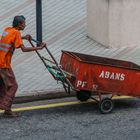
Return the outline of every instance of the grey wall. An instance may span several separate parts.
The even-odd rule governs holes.
[[[87,19],[88,25],[88,35],[92,38],[106,46],[113,47],[130,47],[139,46],[140,42],[140,1],[138,0],[87,0],[87,9],[88,15]]]

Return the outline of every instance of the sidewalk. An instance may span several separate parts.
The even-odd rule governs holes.
[[[43,4],[43,11],[45,11],[43,14],[43,41],[47,43],[49,49],[59,64],[61,56],[61,50],[64,50],[76,52],[92,55],[94,55],[116,59],[131,61],[139,65],[140,65],[140,48],[136,46],[131,47],[127,48],[123,47],[124,48],[108,48],[97,42],[87,37],[86,16],[86,0],[68,0],[64,1],[48,0],[46,3],[46,0],[42,0]],[[28,53],[24,53],[20,50],[16,50],[16,51],[13,57],[13,68],[19,87],[16,96],[15,102],[17,103],[23,101],[28,101],[42,99],[48,99],[61,97],[72,96],[65,93],[62,86],[58,84],[52,77],[36,54],[35,52]],[[25,16],[27,21],[27,27],[23,33],[26,34],[30,34],[34,36],[36,35],[35,22],[35,14],[36,16],[35,7],[35,0],[27,0],[23,1],[11,0],[12,1],[5,0],[0,6],[1,11],[0,16],[0,34],[5,26],[11,26],[11,22],[13,17],[20,14]],[[45,52],[47,51],[43,50],[39,52],[45,57],[49,59],[51,57]],[[4,8],[7,7],[8,11]],[[29,44],[25,43],[27,46]]]

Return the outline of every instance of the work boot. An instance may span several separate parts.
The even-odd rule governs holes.
[[[11,110],[5,110],[4,115],[4,117],[19,117],[19,115]]]

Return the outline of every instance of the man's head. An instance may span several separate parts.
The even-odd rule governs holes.
[[[24,30],[24,29],[26,25],[25,24],[25,20],[26,20],[24,16],[22,15],[18,16],[15,16],[13,22],[13,27],[18,29],[19,30]]]

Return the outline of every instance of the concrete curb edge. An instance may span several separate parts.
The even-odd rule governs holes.
[[[69,93],[61,92],[60,91],[58,92],[53,93],[55,92],[46,93],[48,92],[37,92],[33,94],[29,95],[21,96],[16,96],[13,103],[16,104],[30,102],[42,100],[53,99],[61,98],[70,97],[76,96],[76,93],[75,92],[71,92],[69,95]]]

